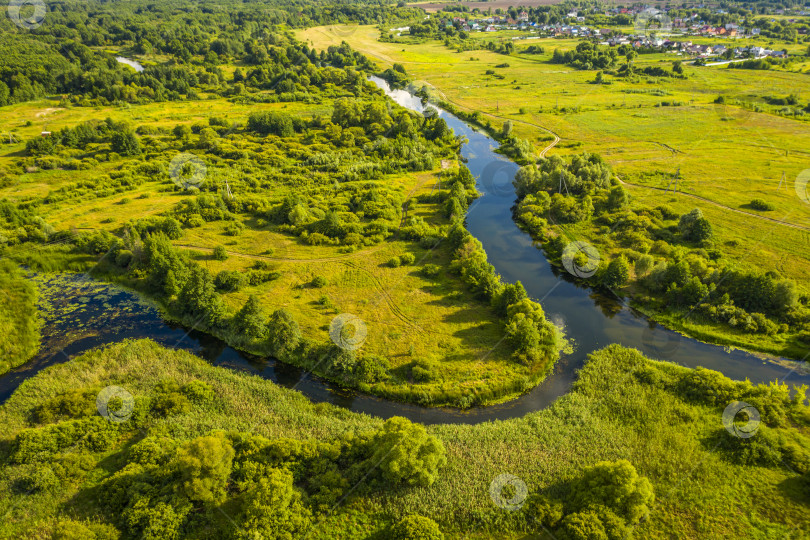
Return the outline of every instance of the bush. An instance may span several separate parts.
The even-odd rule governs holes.
[[[240,290],[244,284],[244,276],[241,272],[230,270],[223,270],[218,273],[214,280],[214,285],[218,291],[233,292]]]
[[[388,262],[389,266],[393,268],[397,268],[401,265],[401,261],[400,257],[392,257]]]
[[[213,259],[220,261],[226,261],[228,258],[228,254],[223,246],[216,246],[213,251]]]
[[[410,253],[405,253],[399,257],[400,261],[402,265],[410,265],[414,263],[416,259],[415,255],[414,255]]]
[[[173,466],[178,472],[181,478],[179,490],[192,501],[214,504],[220,503],[225,500],[227,483],[231,471],[232,463],[235,452],[229,440],[225,438],[224,432],[212,435],[200,437],[191,441],[179,450]]]
[[[750,208],[761,211],[772,211],[775,207],[770,203],[762,199],[756,198],[758,199],[753,199],[750,203]]]
[[[431,519],[420,515],[412,515],[402,519],[391,527],[389,538],[392,540],[443,540],[444,536],[441,531],[437,523]]]
[[[320,288],[324,287],[328,285],[328,281],[322,276],[315,276],[312,280],[310,285],[314,288]]]
[[[383,480],[393,485],[403,484],[414,486],[429,486],[437,479],[439,469],[446,463],[445,449],[443,443],[436,437],[428,434],[423,426],[412,423],[403,417],[394,417],[387,420],[373,438],[369,446],[375,450],[365,465],[377,464]]]

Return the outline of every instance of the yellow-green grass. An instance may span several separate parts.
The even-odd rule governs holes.
[[[810,205],[796,194],[793,183],[800,172],[810,167],[810,128],[808,122],[713,103],[719,94],[763,104],[762,96],[781,97],[796,93],[801,104],[810,103],[810,87],[804,74],[774,70],[765,71],[728,69],[724,66],[697,68],[686,66],[687,79],[641,77],[636,83],[606,75],[607,85],[593,85],[595,71],[580,71],[548,62],[554,49],[573,49],[579,41],[570,39],[541,39],[517,43],[543,45],[546,54],[506,56],[483,50],[458,53],[435,41],[417,44],[379,42],[375,27],[361,27],[349,37],[350,45],[385,65],[398,61],[418,83],[430,83],[443,98],[466,110],[481,110],[496,127],[508,119],[514,123],[516,134],[531,141],[538,152],[550,143],[547,128],[563,139],[550,153],[569,154],[585,150],[603,155],[621,178],[637,184],[664,188],[679,170],[682,178],[678,189],[738,210],[755,198],[765,199],[776,207],[764,215],[810,227]],[[748,262],[765,270],[781,270],[786,276],[796,278],[804,290],[808,290],[805,238],[782,226],[775,234],[778,257],[756,257]],[[711,210],[713,226],[721,230],[734,230],[740,236],[764,224],[760,219],[736,213]],[[299,31],[299,37],[319,48],[339,42],[334,31],[321,27]],[[640,55],[634,62],[639,67],[659,65],[668,69],[678,57],[670,54]],[[644,197],[652,206],[668,201],[668,194],[651,189]],[[710,204],[694,199],[689,204],[709,212]],[[787,267],[776,263],[794,256],[802,260]],[[506,77],[502,80],[484,74],[488,69]],[[662,101],[677,102],[679,106],[658,106]],[[786,182],[776,191],[784,171]],[[664,96],[638,92],[663,91]],[[507,62],[510,68],[494,67]]]
[[[0,375],[30,360],[37,352],[39,348],[41,321],[37,311],[37,305],[38,293],[36,285],[26,280],[22,271],[8,259],[0,260]]]
[[[513,474],[525,482],[530,493],[565,496],[565,481],[578,477],[582,468],[603,460],[627,459],[654,485],[656,500],[649,518],[635,529],[633,538],[774,538],[799,537],[807,531],[806,495],[802,494],[797,474],[780,465],[768,467],[738,465],[730,461],[730,454],[717,448],[715,439],[726,434],[721,420],[723,405],[707,406],[683,400],[664,383],[684,377],[690,369],[644,359],[637,352],[614,346],[591,356],[573,391],[546,409],[521,418],[474,425],[434,425],[426,429],[444,442],[448,461],[433,486],[382,491],[357,485],[310,534],[312,538],[367,538],[390,521],[415,512],[438,521],[449,539],[488,538],[536,538],[511,531],[522,515],[494,506],[488,487],[498,475]],[[350,430],[378,429],[382,420],[316,403],[257,377],[212,366],[186,352],[168,350],[146,340],[117,344],[67,363],[48,368],[23,384],[0,409],[1,443],[5,448],[21,429],[33,426],[35,408],[67,391],[97,390],[109,385],[122,386],[136,398],[150,395],[161,380],[170,379],[182,384],[198,380],[213,386],[215,401],[159,421],[154,430],[180,440],[191,439],[219,429],[251,432],[271,438],[329,441]],[[86,496],[97,484],[121,466],[120,452],[127,452],[127,438],[107,453],[88,455],[89,471],[74,482],[65,482],[52,492],[20,493],[12,490],[13,481],[26,473],[26,466],[10,465],[0,480],[2,521],[0,536],[22,537],[38,530],[43,538],[58,517],[107,521],[116,518],[95,510],[105,499]],[[229,519],[215,512],[215,519]]]

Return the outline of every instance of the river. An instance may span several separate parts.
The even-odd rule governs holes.
[[[516,199],[511,181],[518,166],[494,152],[499,143],[445,111],[435,109],[455,133],[468,139],[461,151],[483,195],[472,204],[467,216],[467,229],[482,242],[491,263],[507,282],[521,281],[530,295],[541,303],[548,317],[561,327],[574,345],[573,353],[562,356],[551,373],[541,384],[523,396],[503,404],[469,409],[429,408],[389,401],[345,389],[295,367],[242,353],[211,336],[165,322],[157,309],[140,300],[135,293],[73,275],[38,277],[49,308],[44,311],[45,324],[42,350],[34,360],[0,378],[0,402],[4,402],[22,382],[49,365],[67,360],[97,346],[127,338],[150,338],[168,347],[188,350],[218,366],[256,374],[285,387],[298,390],[314,402],[328,402],[354,411],[384,418],[399,415],[421,423],[471,423],[517,417],[546,407],[570,389],[576,374],[589,353],[615,342],[638,349],[648,356],[692,367],[702,366],[722,372],[733,379],[749,379],[755,383],[777,380],[793,385],[810,383],[810,373],[792,361],[771,362],[741,350],[729,350],[685,337],[648,321],[643,315],[573,279],[551,265],[529,236],[515,225],[510,211]],[[420,99],[402,90],[391,90],[384,81],[373,76],[371,80],[402,106],[424,113]]]

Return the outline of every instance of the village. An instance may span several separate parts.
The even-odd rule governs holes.
[[[510,31],[528,32],[528,36],[510,36],[512,40],[548,38],[587,38],[607,46],[630,45],[639,52],[665,52],[697,58],[718,58],[730,61],[736,59],[787,58],[787,51],[770,49],[757,45],[735,47],[731,45],[693,43],[688,37],[739,39],[760,37],[762,31],[756,27],[745,27],[740,24],[731,22],[716,26],[702,20],[696,12],[688,17],[671,18],[663,11],[647,7],[643,8],[614,8],[597,12],[608,17],[623,15],[635,21],[634,32],[626,33],[617,28],[598,28],[584,23],[595,10],[587,13],[572,11],[565,16],[564,21],[551,24],[542,24],[530,21],[530,14],[524,10],[516,13],[516,17],[505,14],[487,14],[465,17],[455,16],[446,18],[443,23],[464,32],[483,32],[492,33]],[[797,35],[807,35],[807,28],[798,28]],[[797,15],[809,15],[810,11],[799,11]],[[717,10],[715,14],[724,15],[724,10]],[[796,19],[789,19],[792,24]]]

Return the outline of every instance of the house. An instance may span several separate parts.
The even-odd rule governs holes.
[[[528,13],[525,11],[521,11],[518,16],[518,20],[523,21],[528,21],[529,17]]]
[[[52,136],[52,132],[48,131],[42,131],[41,133],[41,137],[46,138],[48,138]]]
[[[494,26],[490,25],[488,25],[485,29],[484,31],[487,32],[495,32],[496,30]]]

